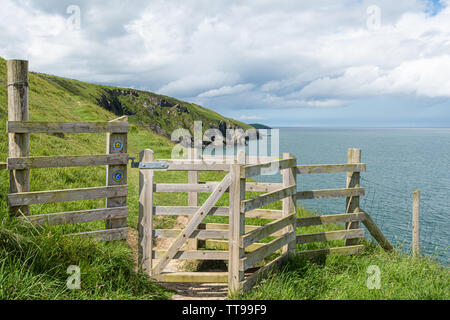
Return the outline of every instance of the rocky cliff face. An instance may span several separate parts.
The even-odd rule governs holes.
[[[126,115],[131,116],[144,127],[151,130],[156,133],[170,138],[171,133],[176,129],[183,128],[188,129],[193,136],[194,121],[202,121],[204,132],[210,129],[215,129],[219,130],[223,138],[225,144],[234,144],[243,145],[249,140],[256,137],[249,137],[245,131],[251,127],[234,123],[233,120],[222,117],[223,120],[217,119],[221,116],[204,108],[187,103],[182,102],[172,98],[161,96],[146,92],[129,89],[105,89],[102,94],[97,100],[98,105],[118,115]],[[213,134],[208,134],[204,139],[203,145],[208,145],[212,143],[220,143],[221,139]],[[227,136],[228,130],[232,130],[233,135]],[[211,116],[207,117],[210,111]]]

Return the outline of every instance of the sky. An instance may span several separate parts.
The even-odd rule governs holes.
[[[210,108],[224,115],[249,123],[263,123],[270,126],[397,127],[450,127],[450,0],[382,0],[378,1],[280,0],[137,0],[133,1],[47,0],[0,0],[0,56],[9,59],[28,59],[31,70],[96,83],[146,90],[174,97]]]

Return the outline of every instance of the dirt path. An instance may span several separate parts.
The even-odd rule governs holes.
[[[171,300],[227,300],[227,284],[221,283],[159,283],[164,287],[178,292],[171,297]],[[132,248],[136,269],[137,271],[138,253],[138,231],[132,228],[128,228],[128,236],[127,243]],[[185,271],[186,268],[182,260],[171,260],[165,270],[169,272]],[[161,250],[167,250],[172,241],[171,239],[160,239],[154,249]]]

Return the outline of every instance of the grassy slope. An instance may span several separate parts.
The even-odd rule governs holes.
[[[80,239],[63,239],[61,234],[103,228],[103,221],[73,226],[50,227],[36,229],[30,226],[20,226],[6,219],[6,208],[5,197],[8,186],[7,171],[0,171],[0,299],[165,299],[170,293],[150,282],[144,275],[135,272],[132,251],[124,242],[104,243]],[[283,272],[265,282],[243,298],[279,299],[400,298],[449,298],[449,281],[447,269],[442,269],[435,263],[425,259],[413,260],[401,255],[384,253],[370,246],[365,255],[354,257],[334,257],[313,262],[291,261]],[[98,92],[98,86],[84,84],[71,80],[54,82],[41,75],[30,74],[30,119],[34,121],[104,121],[114,119],[115,115],[99,107],[94,97]],[[31,155],[84,154],[100,154],[105,152],[105,134],[67,134],[63,136],[42,134],[31,136]],[[45,190],[105,185],[105,168],[90,168],[32,169],[32,190]],[[150,148],[154,150],[158,158],[170,157],[172,145],[170,141],[147,130],[136,124],[132,124],[129,137],[129,153],[135,157],[141,149]],[[102,207],[104,200],[84,201],[32,206],[32,214]],[[136,170],[129,170],[129,204],[130,209],[129,226],[136,228],[138,212],[138,174]],[[366,267],[370,264],[378,264],[382,270],[382,290],[367,290],[364,284]],[[71,292],[65,288],[66,268],[72,264],[80,266],[82,273],[82,289]],[[155,201],[157,205],[187,205],[187,194],[157,194]],[[6,111],[6,87],[0,85],[0,130],[5,133]],[[166,172],[156,174],[156,181],[187,182],[186,174]],[[7,134],[0,134],[0,162],[7,158]],[[200,180],[219,180],[222,174],[210,173],[201,173]],[[6,83],[5,61],[0,59],[0,82]],[[175,223],[172,218],[157,221],[158,226],[171,227]],[[343,244],[335,241],[330,243],[308,245],[307,249]],[[207,217],[209,221],[227,222],[226,218]],[[313,232],[325,230],[325,227],[313,227],[304,231]],[[228,200],[224,197],[218,205],[226,205]],[[265,222],[252,219],[253,224]],[[300,215],[312,214],[303,210]],[[205,199],[207,195],[202,193],[201,199]],[[200,112],[209,112],[201,108]]]
[[[211,110],[195,104],[189,103],[173,98],[144,91],[91,84],[79,81],[37,73],[36,76],[44,80],[52,86],[65,91],[83,99],[85,103],[98,104],[103,100],[103,107],[114,112],[118,116],[125,115],[129,115],[129,122],[142,124],[155,132],[163,135],[169,137],[172,132],[179,128],[186,128],[192,131],[194,121],[202,121],[204,130],[211,128],[218,128],[222,122],[229,127],[239,127],[245,129],[251,129],[250,125],[241,122],[233,119],[227,118]],[[164,101],[164,107],[157,103],[162,100]],[[73,105],[78,101],[72,101]]]

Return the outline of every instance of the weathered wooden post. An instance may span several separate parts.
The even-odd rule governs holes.
[[[412,224],[412,248],[413,256],[415,257],[419,255],[419,226],[420,204],[420,190],[414,190],[413,193],[413,203]]]
[[[28,79],[28,61],[22,60],[9,60],[7,63],[7,76],[8,98],[8,121],[29,121],[29,113],[28,96],[29,92]],[[9,133],[9,158],[25,157],[29,156],[29,133]],[[29,169],[24,169],[20,170],[10,170],[10,193],[30,192],[30,173]],[[17,216],[21,214],[26,215],[30,215],[29,206],[10,206],[9,211],[11,216]]]
[[[199,204],[199,196],[198,192],[189,192],[188,195],[188,206],[198,206]],[[188,184],[198,184],[199,180],[199,175],[198,171],[189,171],[188,174]],[[194,147],[194,148],[189,149],[189,158],[193,161],[195,161],[199,159],[199,154],[198,149]],[[196,239],[188,239],[188,246],[189,250],[197,250],[199,241]]]
[[[106,178],[107,186],[126,185],[127,183],[127,164],[122,165],[107,165]],[[108,154],[127,153],[127,133],[107,133],[107,142],[106,153]],[[121,207],[125,207],[127,204],[127,196],[123,197],[106,198],[106,208]],[[120,218],[118,219],[110,219],[106,220],[106,229],[127,228],[127,218]],[[128,117],[124,116],[109,122],[128,121]]]
[[[346,198],[346,213],[355,213],[359,212],[360,200],[359,196],[352,196]],[[360,172],[348,172],[346,180],[346,188],[360,188]],[[347,163],[352,164],[361,163],[361,149],[348,148],[348,159]],[[346,229],[359,229],[359,221],[354,222],[348,222],[346,225]],[[355,239],[345,239],[345,246],[357,245],[359,243],[359,239],[357,238]]]
[[[241,289],[241,283],[244,279],[244,270],[241,270],[240,265],[245,253],[241,238],[245,233],[245,214],[241,209],[241,201],[245,200],[245,177],[241,177],[241,172],[244,168],[246,157],[245,151],[241,150],[238,153],[237,160],[231,167],[231,177],[232,181],[229,190],[229,254],[228,281],[229,293],[232,294],[239,293]]]
[[[287,216],[293,213],[296,215],[297,210],[296,201],[296,192],[293,195],[282,200],[282,208],[283,216]],[[288,187],[296,184],[297,176],[297,167],[282,169],[283,187]],[[282,248],[282,252],[285,253],[296,254],[296,238],[292,241]],[[293,232],[296,230],[296,219],[293,219],[293,224],[285,228],[282,232],[285,234]],[[283,153],[283,159],[296,159],[293,155],[289,153]]]
[[[139,235],[138,244],[138,263],[140,269],[149,275],[152,275],[153,243],[152,244],[153,232],[153,170],[139,170],[139,212],[138,231]],[[147,149],[140,152],[140,162],[154,162],[154,154],[152,150]]]

